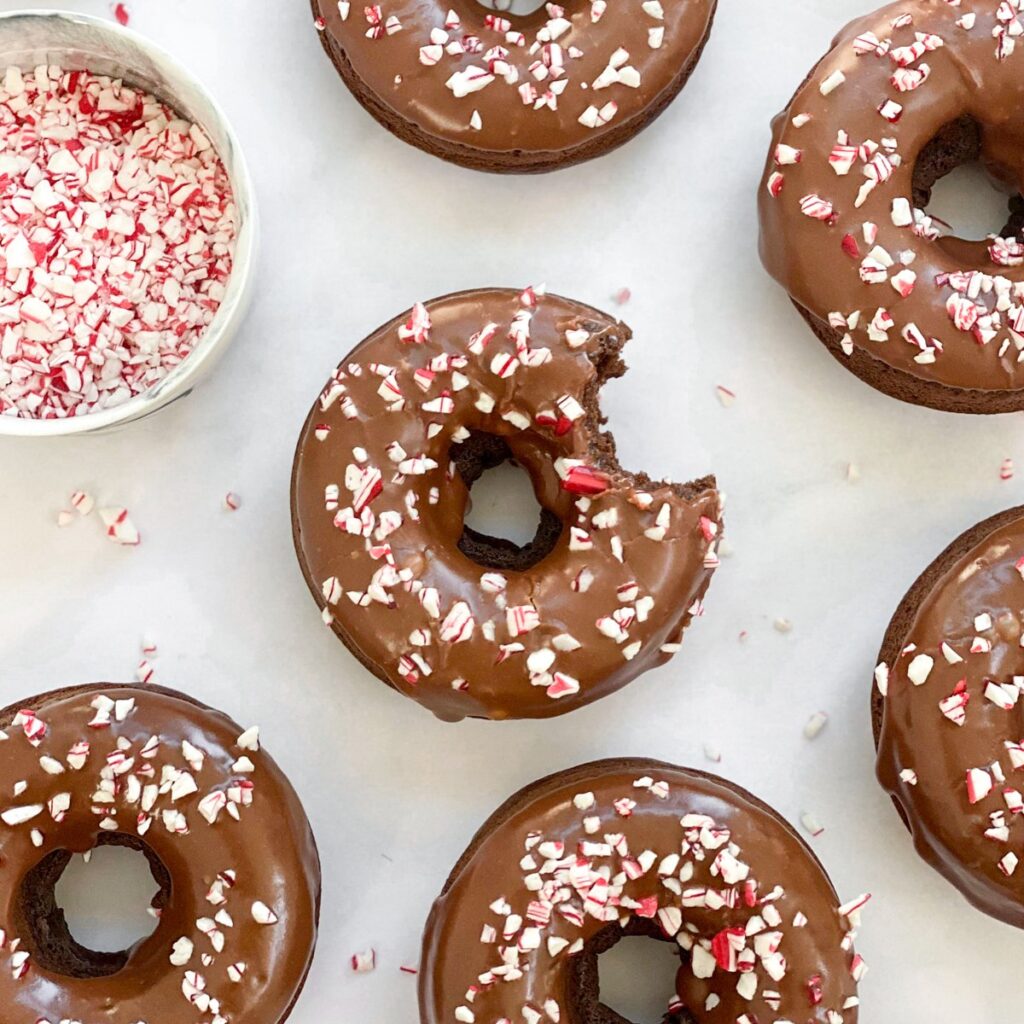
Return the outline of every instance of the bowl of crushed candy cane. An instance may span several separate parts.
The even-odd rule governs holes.
[[[20,11],[0,15],[0,435],[51,436],[100,432],[142,418],[191,391],[236,334],[250,296],[257,226],[251,179],[233,132],[216,103],[174,60],[137,33],[109,22],[68,11]]]

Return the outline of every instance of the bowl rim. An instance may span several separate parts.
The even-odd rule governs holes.
[[[94,15],[59,8],[21,9],[0,12],[0,23],[16,19],[61,20],[86,26],[108,36],[126,39],[188,81],[203,98],[231,150],[233,161],[228,171],[237,206],[248,210],[243,228],[238,234],[229,281],[231,288],[196,347],[174,370],[152,387],[113,408],[62,419],[38,419],[0,414],[0,437],[63,437],[102,432],[148,416],[188,393],[207,365],[226,348],[231,339],[233,326],[244,317],[250,296],[255,272],[260,220],[254,184],[248,162],[233,126],[220,104],[198,76],[169,52],[138,31]]]

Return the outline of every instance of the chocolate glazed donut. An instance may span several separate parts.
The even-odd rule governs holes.
[[[916,851],[986,914],[1024,928],[1024,870],[1018,866],[1024,844],[1024,731],[1021,696],[1024,687],[1024,578],[1024,506],[998,514],[963,533],[927,568],[902,601],[883,640],[872,698],[878,776],[913,835]]]
[[[0,712],[0,867],[0,1003],[4,1024],[54,1024],[64,1022],[127,1024],[279,1024],[287,1018],[303,986],[315,947],[320,897],[320,869],[315,842],[297,796],[275,763],[260,749],[257,729],[243,730],[225,716],[169,689],[104,684],[74,687],[45,694]],[[159,889],[152,908],[159,922],[153,934],[122,953],[98,953],[83,948],[71,936],[53,889],[73,855],[103,845],[126,846],[145,855]]]
[[[772,145],[760,190],[761,256],[768,271],[783,285],[812,329],[839,361],[878,390],[908,402],[955,412],[1000,413],[1024,409],[1024,246],[1021,239],[1024,181],[1024,109],[1019,98],[1024,62],[1019,5],[975,0],[903,0],[848,25],[773,124]],[[1009,221],[998,234],[978,243],[942,233],[946,227],[925,212],[934,183],[958,165],[979,158],[997,183],[1011,194]]]
[[[583,304],[533,291],[486,289],[456,294],[417,306],[372,334],[346,358],[322,393],[300,435],[293,472],[292,507],[295,546],[308,584],[333,631],[377,677],[449,721],[471,716],[499,719],[555,716],[605,695],[673,655],[709,584],[722,515],[712,477],[685,485],[657,483],[619,467],[612,438],[603,429],[597,394],[604,381],[625,372],[619,352],[631,333],[624,325]],[[470,486],[485,469],[510,458],[526,469],[543,512],[536,539],[524,548],[463,528]]]
[[[550,3],[527,16],[489,11],[474,0],[398,0],[370,6],[335,0],[311,0],[323,47],[362,106],[396,136],[430,153],[474,169],[503,172],[542,172],[598,156],[624,143],[657,117],[680,91],[694,69],[710,31],[716,0],[634,0],[628,5],[597,0],[577,0],[565,7]]]
[[[425,931],[419,988],[421,1024],[629,1024],[601,1002],[597,957],[625,935],[641,935],[674,943],[681,959],[676,998],[669,1010],[666,1024],[784,1024],[857,1024],[857,982],[866,968],[852,945],[864,896],[842,907],[822,867],[797,833],[770,808],[733,784],[704,773],[644,759],[620,759],[592,763],[547,777],[515,795],[483,825],[452,873],[430,915]]]

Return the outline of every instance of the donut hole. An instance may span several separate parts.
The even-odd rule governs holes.
[[[673,1007],[676,1000],[676,978],[682,962],[681,951],[676,943],[665,939],[659,927],[651,921],[633,918],[623,930],[618,924],[605,928],[589,941],[580,955],[572,960],[569,982],[569,995],[575,1011],[573,1019],[585,1024],[698,1024],[698,1018],[685,1008]]]
[[[88,858],[75,856],[69,850],[52,851],[25,875],[20,888],[19,912],[23,922],[22,934],[33,960],[45,970],[77,979],[109,977],[125,968],[132,950],[154,932],[157,923],[153,911],[165,906],[170,894],[170,875],[155,853],[138,838],[116,833],[102,836]]]
[[[540,506],[528,475],[515,461],[511,450],[503,437],[472,431],[468,440],[452,449],[452,459],[464,483],[471,492],[458,545],[463,554],[484,568],[524,572],[541,562],[554,548],[562,534],[562,521],[553,512]]]
[[[1012,176],[996,167],[986,166],[982,160],[982,127],[973,117],[965,116],[944,126],[922,150],[915,164],[913,180],[913,200],[916,207],[925,211],[959,238],[978,241],[993,235],[1012,237],[1020,234],[1024,221],[1024,199],[1004,184]]]
[[[547,0],[477,0],[478,4],[488,10],[496,11],[514,17],[526,17],[533,14],[544,6]]]

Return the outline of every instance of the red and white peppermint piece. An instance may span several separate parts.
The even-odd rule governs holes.
[[[79,490],[75,490],[71,495],[69,500],[72,507],[80,516],[89,516],[95,507],[95,502],[92,496],[86,492]]]
[[[506,614],[507,626],[510,637],[514,638],[532,631],[540,625],[539,613],[533,605],[508,607]]]
[[[350,965],[352,970],[357,973],[369,973],[376,969],[376,953],[374,949],[358,952],[352,955],[350,959]]]
[[[973,768],[966,771],[966,781],[968,800],[971,805],[976,804],[983,800],[993,789],[993,778],[986,769]]]
[[[262,925],[272,925],[278,923],[278,916],[274,911],[261,901],[255,901],[251,906],[251,915],[253,920]]]
[[[939,702],[939,707],[942,714],[956,725],[962,727],[966,720],[966,710],[970,700],[970,695],[967,691],[966,680],[960,680],[954,689],[953,693]]]
[[[128,546],[137,546],[141,541],[141,537],[130,516],[127,509],[120,507],[99,509],[99,514],[105,528],[105,533],[108,539],[117,544]]]
[[[609,477],[603,472],[577,460],[558,459],[555,467],[562,482],[562,488],[571,493],[590,496],[602,494],[610,487],[611,482]]]
[[[440,627],[439,636],[443,643],[455,644],[470,640],[474,634],[475,620],[467,603],[459,601],[455,604],[448,613]]]
[[[407,342],[421,344],[429,340],[431,326],[432,326],[430,314],[422,303],[416,303],[413,308],[408,319],[398,330],[399,338]]]
[[[853,927],[859,927],[860,920],[859,916],[861,911],[872,898],[870,893],[865,893],[842,905],[838,909],[838,913],[840,917],[847,918]]]
[[[553,677],[553,681],[546,691],[547,695],[553,699],[558,699],[578,693],[580,690],[580,685],[579,681],[565,673],[560,672],[556,672]]]
[[[816,194],[808,194],[800,200],[801,213],[813,219],[824,221],[830,221],[834,215],[834,208],[832,203]]]

